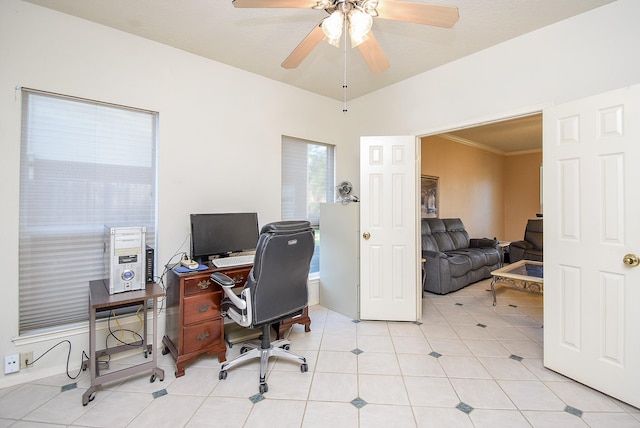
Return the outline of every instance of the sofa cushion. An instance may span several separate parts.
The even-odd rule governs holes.
[[[449,219],[444,219],[441,221],[445,224],[445,229],[447,233],[453,242],[454,249],[462,249],[470,247],[470,241],[469,236],[462,222],[459,218],[451,218]]]
[[[472,263],[471,259],[467,256],[463,254],[456,254],[448,253],[447,256],[447,261],[449,265],[450,275],[453,277],[460,277],[466,275],[472,268]]]
[[[487,259],[485,255],[482,251],[478,251],[477,249],[460,249],[445,253],[447,254],[457,254],[465,256],[470,259],[471,265],[471,269],[476,270],[481,268],[487,264]]]
[[[486,258],[486,264],[489,266],[497,266],[502,263],[501,256],[502,255],[501,251],[496,251],[495,247],[486,247],[482,248],[478,248],[475,250],[483,252]]]
[[[422,221],[427,223],[430,229],[432,237],[437,247],[437,251],[444,252],[450,251],[456,249],[453,241],[450,235],[446,231],[445,225],[442,219],[434,218],[427,218]]]

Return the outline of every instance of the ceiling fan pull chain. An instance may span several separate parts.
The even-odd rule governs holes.
[[[345,14],[344,19],[344,29],[345,27],[344,36],[344,67],[343,90],[343,108],[342,113],[348,113],[347,104],[347,86],[348,88],[347,81],[347,30],[346,32],[347,24],[347,18]]]

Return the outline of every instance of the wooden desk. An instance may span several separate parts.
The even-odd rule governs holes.
[[[224,296],[223,290],[211,281],[210,277],[213,272],[221,272],[233,279],[237,287],[244,286],[251,270],[252,264],[225,268],[215,268],[209,264],[207,270],[179,273],[170,268],[167,273],[166,326],[166,333],[163,339],[163,354],[171,353],[176,363],[175,377],[179,377],[185,375],[185,364],[205,353],[217,356],[219,362],[226,362],[225,321],[221,313],[220,304]],[[284,333],[293,323],[305,324],[305,331],[310,331],[310,321],[306,308],[304,314],[290,320],[286,320],[279,324],[276,330],[278,337]]]
[[[95,392],[101,384],[109,382],[146,371],[151,371],[150,381],[154,382],[157,377],[164,381],[164,370],[158,368],[156,355],[153,351],[152,343],[148,343],[147,334],[147,301],[153,298],[153,339],[157,338],[157,299],[165,294],[161,287],[154,283],[146,284],[145,290],[130,291],[109,295],[106,285],[107,279],[90,281],[89,288],[89,340],[90,344],[89,363],[91,374],[91,385],[82,397],[82,404],[85,406],[95,398]],[[110,310],[139,305],[143,305],[143,333],[140,341],[130,344],[126,344],[102,350],[96,350],[96,312]],[[125,351],[129,351],[136,347],[143,348],[146,359],[150,353],[152,360],[137,365],[101,375],[98,358]]]

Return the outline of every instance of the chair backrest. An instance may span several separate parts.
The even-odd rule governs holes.
[[[468,234],[465,229],[463,222],[458,218],[443,219],[437,218],[425,218],[421,220],[422,250],[445,252],[469,247],[470,239]]]
[[[307,284],[311,261],[315,246],[314,232],[308,221],[281,221],[267,224],[263,227],[257,244],[254,264],[244,288],[249,288],[252,300],[253,327],[257,327],[286,318],[301,311],[308,303],[308,289]]]
[[[532,244],[536,250],[543,250],[543,219],[529,219],[525,231],[524,240]]]

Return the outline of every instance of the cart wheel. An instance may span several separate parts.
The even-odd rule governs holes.
[[[169,351],[168,347],[164,346],[166,347],[163,347],[162,351],[162,355],[166,355],[170,352]]]
[[[268,385],[265,383],[261,383],[259,387],[259,392],[262,394],[266,393],[268,390]]]
[[[309,371],[308,370],[308,365],[306,363],[302,363],[300,368],[302,373]]]
[[[155,382],[156,378],[156,374],[155,373],[151,375],[150,379],[150,383],[151,383]]]
[[[227,377],[227,372],[225,370],[221,370],[219,373],[219,380],[225,380]]]
[[[86,403],[83,402],[83,406],[87,406],[89,402],[93,401],[95,399],[96,393],[97,392],[94,392],[90,394]]]
[[[147,358],[148,356],[148,351],[145,351],[144,353],[144,357]]]

